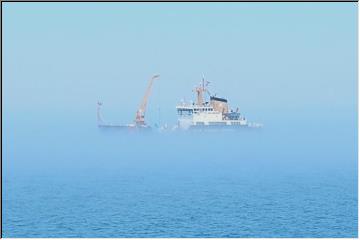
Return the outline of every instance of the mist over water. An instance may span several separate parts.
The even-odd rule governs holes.
[[[289,117],[266,122],[263,129],[246,129],[230,132],[159,132],[155,130],[145,133],[98,129],[94,120],[76,118],[68,123],[59,116],[47,117],[52,123],[25,121],[20,117],[8,124],[4,131],[4,180],[4,236],[9,237],[49,237],[53,236],[76,237],[357,237],[357,151],[356,116],[344,115],[331,122],[331,114],[327,117],[322,113],[318,115],[313,114],[311,119],[293,115]]]

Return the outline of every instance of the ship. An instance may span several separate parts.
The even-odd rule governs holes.
[[[212,95],[208,89],[209,81],[207,81],[203,78],[201,83],[193,90],[196,94],[196,102],[188,102],[182,101],[176,107],[178,118],[178,123],[177,128],[182,130],[195,129],[199,129],[203,130],[208,129],[229,129],[258,128],[262,127],[262,124],[250,122],[239,112],[239,107],[235,110],[231,109],[227,99],[213,95]],[[208,94],[209,98],[205,99]]]

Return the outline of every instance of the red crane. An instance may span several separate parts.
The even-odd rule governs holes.
[[[159,75],[154,75],[150,80],[146,90],[145,94],[141,103],[136,113],[135,122],[137,126],[146,126],[145,121],[145,114],[148,100],[151,93],[151,89],[154,81],[156,78],[159,78]]]

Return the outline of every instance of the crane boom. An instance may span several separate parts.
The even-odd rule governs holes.
[[[138,125],[145,125],[145,115],[147,104],[151,91],[152,86],[155,79],[159,77],[159,75],[154,75],[150,80],[141,103],[136,113],[135,122]]]

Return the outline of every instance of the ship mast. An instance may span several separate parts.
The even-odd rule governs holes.
[[[209,82],[208,83],[207,81],[205,85],[205,77],[203,77],[200,86],[196,87],[195,90],[197,94],[197,105],[199,106],[203,106],[205,102],[204,99],[204,92],[208,92],[206,88],[206,86],[207,86]]]
[[[97,122],[99,126],[104,124],[104,122],[101,115],[101,111],[100,113],[102,104],[100,101],[98,101],[97,106]]]

